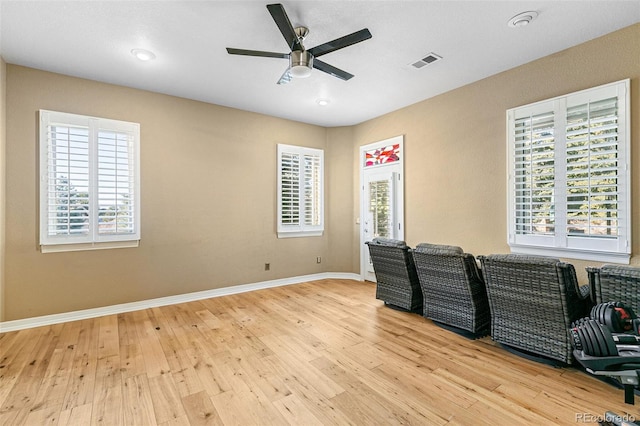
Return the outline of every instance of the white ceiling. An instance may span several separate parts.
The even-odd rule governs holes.
[[[297,79],[286,85],[275,84],[289,64],[283,59],[227,55],[226,47],[279,52],[289,52],[284,39],[267,10],[265,1],[24,1],[0,0],[0,53],[6,62],[115,84],[163,93],[329,127],[356,124],[633,24],[640,21],[640,0],[574,1],[282,1],[293,26],[304,25],[311,29],[304,46],[310,48],[366,27],[372,34],[372,39],[323,56],[321,60],[355,75],[350,81],[343,81],[317,70],[307,79]],[[528,26],[512,28],[506,24],[513,15],[530,10],[537,11],[540,16]],[[142,63],[129,53],[134,47],[154,51],[157,59]],[[419,70],[409,65],[431,52],[444,58]],[[316,102],[320,98],[328,99],[330,104],[321,108]]]

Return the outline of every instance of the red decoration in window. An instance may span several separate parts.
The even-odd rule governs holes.
[[[365,152],[365,167],[377,165],[386,164],[394,162],[399,161],[400,157],[399,158],[400,144],[395,144],[393,145],[384,147]]]

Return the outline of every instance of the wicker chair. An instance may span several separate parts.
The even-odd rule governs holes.
[[[389,305],[413,312],[422,312],[422,294],[412,257],[409,252],[409,248],[404,241],[382,238],[377,238],[367,243],[377,282],[376,291],[376,298],[382,300]]]
[[[640,314],[640,268],[631,266],[611,265],[603,265],[601,268],[591,267],[586,268],[588,273],[591,290],[594,303],[601,303],[611,301],[621,302],[633,309],[637,316]]]
[[[552,360],[565,364],[571,364],[573,360],[571,340],[568,330],[572,322],[588,315],[592,305],[588,285],[579,287],[573,265],[564,263],[557,259],[548,257],[509,254],[503,255],[478,256],[482,263],[491,313],[491,335],[493,340],[509,348],[519,350],[521,355],[532,356],[539,361]]]
[[[490,327],[490,311],[484,282],[473,255],[466,253],[459,247],[428,244],[423,243],[416,246],[412,253],[423,295],[423,316],[443,325],[467,332],[474,337],[480,337],[488,334]]]

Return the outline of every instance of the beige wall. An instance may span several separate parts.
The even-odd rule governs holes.
[[[634,195],[639,195],[640,179],[640,44],[640,24],[355,126],[328,129],[222,107],[9,65],[6,69],[6,180],[5,320],[77,310],[317,272],[359,272],[359,231],[355,221],[359,213],[358,146],[405,134],[405,236],[410,245],[425,242],[455,244],[474,254],[506,253],[506,109],[625,78],[632,78],[632,158]],[[37,248],[37,146],[36,113],[40,108],[140,122],[142,143],[142,239],[140,248],[41,255]],[[277,239],[275,235],[275,143],[300,144],[299,135],[306,134],[305,145],[325,149],[326,177],[326,233],[322,238]],[[633,264],[640,265],[640,227],[633,225]],[[634,225],[640,213],[640,196],[633,196]],[[573,261],[584,280],[583,268],[588,262]],[[265,262],[271,263],[271,272],[264,272]]]
[[[409,245],[427,242],[458,245],[474,254],[507,253],[506,184],[506,109],[631,77],[632,150],[633,230],[632,264],[640,265],[640,144],[640,23],[620,31],[527,64],[364,123],[355,127],[353,151],[356,155],[359,146],[404,133],[406,154],[405,171],[405,236]],[[585,281],[584,265],[598,263],[569,260],[576,266],[581,280]],[[357,192],[352,202],[357,203]]]
[[[327,185],[330,189],[329,196],[326,200],[327,210],[328,247],[327,254],[327,271],[334,271],[359,273],[359,263],[353,264],[352,258],[354,235],[358,236],[358,228],[355,221],[358,212],[353,209],[352,200],[356,189],[353,185],[352,167],[354,154],[352,149],[353,133],[353,127],[327,128],[328,154],[325,160],[326,164]]]
[[[6,320],[16,319],[103,306],[273,279],[323,272],[334,262],[339,268],[351,254],[350,248],[333,247],[328,257],[328,237],[277,239],[275,231],[276,193],[276,143],[301,144],[299,135],[305,135],[304,145],[326,149],[327,162],[340,169],[345,160],[329,151],[325,128],[183,99],[49,73],[13,65],[7,65],[7,180]],[[141,124],[142,241],[139,248],[41,254],[37,246],[37,142],[36,115],[40,108],[137,122]],[[329,226],[340,229],[340,214],[327,214]],[[344,197],[327,187],[327,197],[339,201]],[[328,181],[345,172],[334,170]],[[272,264],[269,272],[264,271],[264,263]],[[341,185],[351,194],[349,182]],[[318,255],[327,261],[316,264]]]
[[[0,56],[0,321],[4,320],[4,311],[5,264],[5,228],[6,224],[5,217],[5,176],[6,162],[5,158],[6,136],[6,77],[6,65],[4,60]]]

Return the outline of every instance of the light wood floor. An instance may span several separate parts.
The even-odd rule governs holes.
[[[555,368],[520,358],[495,345],[489,338],[471,341],[436,326],[420,316],[391,310],[375,299],[375,284],[346,280],[325,280],[50,326],[0,334],[0,425],[90,425],[219,424],[230,425],[405,424],[428,425],[467,425],[574,424],[593,423],[608,410],[640,418],[639,407],[624,404],[622,391],[571,368]]]

